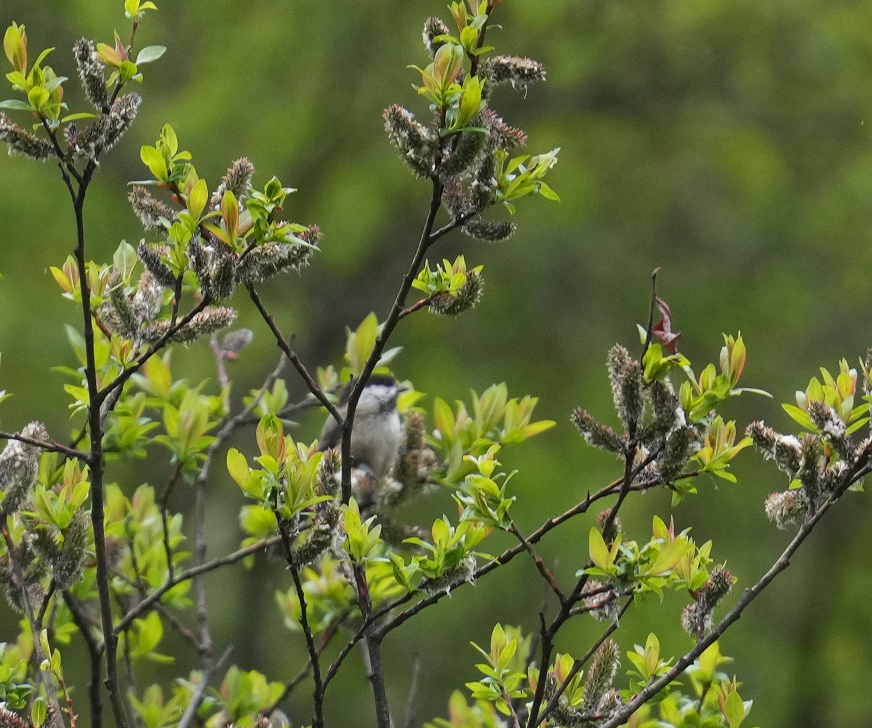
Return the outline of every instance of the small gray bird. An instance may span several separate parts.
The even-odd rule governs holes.
[[[380,482],[389,474],[396,460],[402,432],[402,424],[397,408],[397,398],[404,389],[396,381],[392,375],[374,374],[368,380],[362,392],[356,409],[351,438],[352,466],[371,473],[375,480]],[[341,431],[334,418],[329,413],[319,439],[319,451],[341,447]],[[347,410],[347,401],[353,385],[349,384],[342,392],[336,408],[343,417]]]

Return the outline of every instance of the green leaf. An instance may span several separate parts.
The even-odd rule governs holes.
[[[9,100],[0,101],[0,109],[31,111],[33,110],[32,106],[27,102],[17,99],[7,99]]]
[[[28,93],[28,99],[33,109],[39,110],[49,101],[50,95],[46,89],[40,86],[34,86]]]
[[[168,170],[163,156],[159,150],[154,147],[146,145],[141,147],[140,156],[143,162],[157,179],[164,182],[168,181]]]
[[[730,728],[739,728],[745,717],[745,711],[744,704],[738,692],[734,690],[728,695],[723,708],[724,714],[729,724]]]
[[[199,179],[190,191],[187,204],[187,208],[194,220],[199,220],[202,212],[208,200],[208,189],[204,179]]]
[[[449,437],[453,436],[456,423],[452,409],[445,401],[440,398],[436,397],[434,403],[434,416],[437,429],[444,435]]]
[[[595,527],[592,527],[589,536],[589,550],[591,559],[595,565],[606,571],[612,564],[609,550],[599,530]]]
[[[353,349],[348,352],[349,356],[352,373],[356,376],[361,374],[369,357],[373,350],[378,332],[378,322],[375,313],[370,313],[359,326],[354,334]]]
[[[811,432],[817,432],[817,428],[816,428],[807,412],[792,404],[784,403],[782,407],[786,413],[803,427]]]
[[[125,241],[121,241],[113,256],[113,264],[115,269],[119,274],[124,282],[128,282],[139,259],[135,249]]]
[[[560,198],[558,195],[550,186],[545,183],[540,181],[539,184],[539,194],[549,200],[556,201],[560,202]]]
[[[85,119],[91,119],[96,118],[95,114],[87,112],[77,112],[63,117],[61,121],[65,123],[76,120]]]
[[[42,696],[33,701],[31,708],[31,722],[35,728],[40,728],[45,722],[47,715],[47,708],[45,700]]]
[[[142,64],[153,62],[163,56],[166,50],[166,46],[156,45],[153,45],[142,48],[136,58],[135,63],[138,66]]]
[[[556,422],[552,420],[540,420],[526,425],[523,429],[524,438],[532,437],[556,426]]]
[[[246,458],[243,454],[234,448],[230,448],[227,455],[227,466],[229,474],[240,487],[244,487],[244,483],[249,479],[251,471]]]
[[[678,563],[687,550],[689,546],[688,542],[683,538],[679,537],[669,543],[662,549],[652,565],[651,565],[649,573],[658,575],[670,570]]]

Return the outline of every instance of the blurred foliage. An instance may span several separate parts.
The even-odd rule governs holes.
[[[661,294],[670,304],[691,361],[719,345],[719,332],[740,330],[754,354],[744,380],[776,395],[772,403],[744,398],[730,405],[741,426],[749,406],[782,430],[792,421],[777,407],[823,366],[863,353],[872,340],[867,313],[871,305],[872,148],[865,119],[872,119],[872,49],[868,3],[845,1],[653,0],[643,6],[624,0],[505,0],[500,47],[542,60],[549,78],[522,97],[500,90],[506,121],[526,128],[542,149],[562,146],[561,163],[550,174],[563,202],[525,206],[512,241],[491,247],[457,236],[441,242],[438,255],[487,266],[488,284],[476,312],[455,321],[414,316],[402,324],[395,341],[406,349],[396,369],[422,390],[451,402],[498,380],[539,397],[539,414],[563,423],[506,464],[522,471],[511,485],[536,507],[518,516],[528,528],[611,479],[611,460],[583,447],[567,418],[573,406],[609,411],[603,353],[647,315],[650,270],[662,265]],[[150,71],[139,121],[108,161],[89,198],[90,255],[108,260],[121,239],[137,241],[142,232],[126,201],[127,181],[143,176],[138,153],[169,121],[196,155],[200,174],[216,182],[230,159],[243,154],[300,190],[290,204],[293,220],[317,220],[324,233],[323,251],[307,275],[264,285],[263,298],[308,363],[337,361],[349,326],[389,306],[426,214],[427,190],[401,167],[383,132],[382,110],[398,100],[412,106],[408,58],[426,59],[418,31],[423,17],[445,10],[427,0],[345,3],[217,0],[164,4],[142,31],[141,45],[164,42],[168,52]],[[744,679],[742,693],[755,696],[754,722],[763,725],[869,725],[872,621],[866,602],[872,567],[863,557],[870,535],[868,499],[859,498],[827,519],[792,567],[723,640]],[[3,404],[3,426],[12,430],[37,417],[52,431],[66,424],[56,405],[63,377],[48,370],[60,360],[74,366],[61,323],[79,324],[74,307],[59,305],[50,265],[60,266],[73,245],[72,217],[54,168],[5,159],[0,177],[2,387],[16,395]],[[494,619],[531,628],[544,593],[519,591],[529,565],[493,577],[488,591],[460,592],[414,626],[415,649],[423,656],[420,716],[441,715],[459,669],[440,654],[463,654],[470,639],[484,644]],[[742,591],[780,549],[786,537],[767,525],[762,505],[767,493],[786,487],[771,471],[739,457],[740,484],[685,501],[673,510],[676,521],[702,538],[717,538]],[[281,613],[250,604],[251,589],[287,591],[286,575],[274,570],[217,576],[216,641],[241,644],[236,662],[281,675],[287,662],[275,644],[302,656],[302,639],[283,630]],[[0,27],[24,21],[34,48],[54,46],[54,68],[73,69],[68,50],[80,35],[106,40],[107,19],[117,18],[116,0],[3,0]],[[278,354],[250,307],[243,304],[239,322],[259,332],[237,366],[236,393],[256,387]],[[210,511],[216,553],[237,542],[238,489],[227,477],[217,485],[228,504]],[[349,674],[336,681],[347,702],[326,715],[329,721],[350,720],[370,698],[364,677]],[[389,679],[405,697],[410,647],[396,636],[385,645]],[[579,526],[577,542],[543,543],[543,557],[574,563],[586,552],[587,526]],[[658,493],[623,514],[627,529],[650,522],[650,509],[668,510],[668,495]],[[212,366],[211,353],[201,346],[176,364],[198,382]],[[689,644],[676,623],[656,628],[669,655]],[[436,499],[410,509],[410,519],[441,513],[444,503]],[[621,644],[644,643],[650,625],[637,635],[630,624]],[[561,651],[588,642],[591,634],[569,634]],[[319,423],[302,421],[301,430],[311,440]],[[248,618],[256,609],[264,621],[253,631]],[[45,215],[47,194],[58,203]]]

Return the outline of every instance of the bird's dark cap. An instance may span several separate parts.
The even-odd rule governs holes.
[[[409,387],[400,386],[394,376],[389,373],[373,373],[366,382],[366,387],[373,386],[384,386],[386,387],[397,386],[399,391],[407,391]],[[344,404],[348,399],[357,380],[352,378],[345,386],[340,394],[339,404]]]

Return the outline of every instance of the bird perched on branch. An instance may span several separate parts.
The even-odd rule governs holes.
[[[364,505],[361,501],[374,502],[376,486],[391,472],[396,460],[402,433],[402,424],[397,408],[397,398],[403,389],[390,374],[374,374],[366,382],[356,408],[351,437],[351,454],[354,479],[359,483],[355,493],[360,505]],[[319,439],[319,450],[341,449],[341,429],[333,416],[328,414]],[[347,404],[354,383],[350,382],[344,389],[337,404],[337,411],[344,417],[347,411]]]

